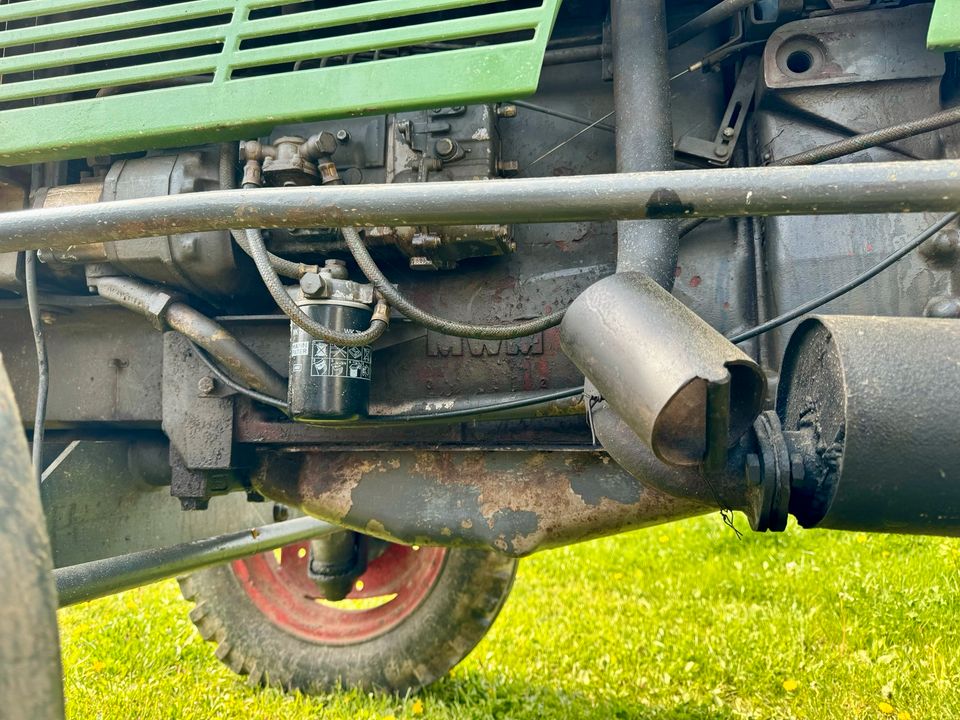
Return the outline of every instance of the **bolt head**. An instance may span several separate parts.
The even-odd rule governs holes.
[[[336,140],[340,143],[344,143],[349,142],[351,137],[349,132],[345,129],[339,129],[336,134]]]
[[[316,297],[322,294],[325,288],[325,280],[317,273],[305,273],[300,279],[300,284],[301,290],[306,297]]]
[[[316,151],[318,155],[329,155],[335,152],[338,146],[337,137],[332,133],[328,131],[323,131],[312,137],[308,142],[312,143],[312,148]]]
[[[504,118],[512,118],[516,117],[518,113],[518,109],[516,105],[509,103],[502,103],[497,106],[497,116]]]
[[[202,395],[210,395],[216,388],[216,383],[215,379],[209,376],[203,376],[198,381],[198,392]]]
[[[435,148],[437,154],[443,157],[450,156],[455,152],[456,148],[454,141],[449,138],[442,138],[436,141]]]

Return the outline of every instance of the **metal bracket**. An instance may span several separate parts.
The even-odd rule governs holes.
[[[779,418],[774,411],[764,411],[756,420],[753,428],[758,443],[759,453],[747,455],[745,472],[747,481],[751,487],[749,520],[752,530],[759,532],[781,532],[786,528],[789,507],[791,476],[791,459],[789,450],[782,432]]]
[[[745,58],[715,139],[711,142],[696,137],[684,136],[674,145],[678,158],[700,165],[719,166],[724,167],[729,165],[733,156],[733,151],[739,139],[755,93],[760,72],[760,58],[754,54]]]

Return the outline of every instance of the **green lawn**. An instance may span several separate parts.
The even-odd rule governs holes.
[[[349,693],[311,699],[252,689],[214,660],[213,649],[195,634],[174,582],[166,582],[60,612],[68,712],[70,718],[228,718],[294,720],[305,718],[654,718],[960,718],[960,541],[792,530],[779,535],[745,533],[741,541],[716,515],[544,553],[522,562],[514,590],[492,632],[448,678],[414,698],[401,699]]]

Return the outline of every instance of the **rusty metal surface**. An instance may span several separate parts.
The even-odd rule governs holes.
[[[661,462],[622,419],[605,403],[600,403],[592,410],[592,422],[597,435],[604,438],[604,450],[625,470],[661,492],[676,497],[690,499],[708,506],[735,509],[752,515],[753,492],[745,481],[743,470],[745,456],[752,446],[751,440],[747,437],[742,438],[729,452],[725,466],[706,475],[702,467],[686,466],[668,466]]]
[[[603,452],[554,452],[410,451],[406,452],[371,452],[279,453],[268,456],[255,473],[254,486],[265,495],[299,508],[321,519],[388,540],[412,544],[491,548],[511,556],[522,556],[543,549],[708,512],[709,506],[687,500],[674,498],[649,487],[625,472]]]
[[[951,319],[818,316],[802,322],[790,342],[785,355],[777,405],[788,440],[806,452],[803,482],[792,481],[790,509],[806,527],[960,536],[960,495],[956,492],[960,478],[955,456],[960,445],[960,427],[955,418],[960,402],[960,324]]]

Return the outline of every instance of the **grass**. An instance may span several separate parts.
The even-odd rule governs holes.
[[[867,718],[932,719],[960,717],[960,541],[938,539],[790,530],[777,536],[745,533],[742,540],[712,516],[544,553],[522,561],[515,588],[492,632],[449,677],[416,697],[394,698],[347,692],[313,699],[251,688],[221,665],[194,631],[174,582],[166,582],[66,610],[60,614],[69,718],[243,718],[247,720],[454,718],[643,718],[653,720],[718,718]]]

